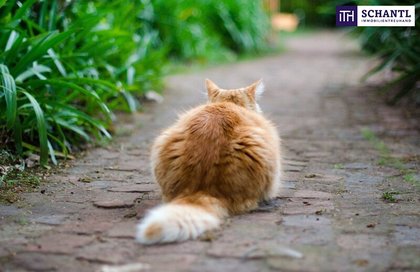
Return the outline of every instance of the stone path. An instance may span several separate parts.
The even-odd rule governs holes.
[[[420,153],[419,114],[409,116],[402,109],[386,107],[359,79],[373,64],[359,53],[355,42],[349,40],[342,33],[322,32],[289,38],[286,52],[282,54],[168,78],[164,103],[148,107],[146,113],[128,118],[131,123],[119,126],[117,131],[121,136],[109,146],[92,150],[49,179],[38,191],[26,194],[24,201],[14,206],[0,206],[0,271],[277,271],[420,271],[420,217],[418,180]],[[231,218],[220,231],[194,241],[178,244],[145,247],[134,242],[135,224],[149,208],[159,204],[159,192],[157,186],[152,183],[148,160],[150,143],[160,130],[173,122],[177,113],[204,101],[203,82],[207,76],[223,87],[243,86],[262,77],[266,85],[266,92],[261,101],[262,110],[277,124],[283,140],[285,162],[284,187],[276,200],[252,213]],[[389,147],[387,152],[380,143],[370,132],[374,132]],[[398,163],[386,163],[390,154],[398,159]],[[382,198],[389,195],[388,202]]]

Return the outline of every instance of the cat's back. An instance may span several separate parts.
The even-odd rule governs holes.
[[[179,153],[183,153],[188,165],[203,165],[202,169],[207,169],[213,165],[223,164],[223,161],[230,157],[237,157],[237,152],[251,152],[259,150],[275,150],[278,148],[277,143],[277,132],[273,125],[260,114],[246,109],[230,102],[225,102],[221,103],[214,103],[197,107],[180,118],[177,128],[179,142]]]
[[[197,137],[216,141],[221,139],[234,137],[236,133],[244,127],[265,128],[272,124],[261,115],[255,112],[246,109],[233,103],[227,102],[223,102],[221,103],[214,103],[200,106],[181,116],[179,121],[178,126],[182,128],[185,133],[193,138]]]
[[[180,118],[180,124],[184,129],[185,132],[191,140],[197,140],[199,139],[216,141],[217,142],[224,138],[231,137],[234,130],[245,123],[245,115],[241,108],[231,103],[215,103],[213,104],[204,105],[195,109]]]

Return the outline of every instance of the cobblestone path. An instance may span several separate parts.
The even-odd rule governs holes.
[[[168,77],[164,103],[147,106],[146,113],[130,117],[117,128],[118,138],[109,146],[90,150],[82,158],[69,162],[69,166],[53,175],[36,192],[24,194],[24,200],[13,206],[0,206],[0,271],[242,271],[420,271],[420,223],[419,188],[420,150],[419,115],[409,115],[402,109],[385,106],[361,79],[373,63],[358,51],[356,44],[341,33],[331,32],[320,32],[289,38],[284,54]],[[204,78],[209,78],[226,88],[244,86],[260,78],[265,79],[266,91],[261,101],[261,106],[266,115],[276,123],[283,139],[284,159],[284,187],[276,200],[251,213],[231,218],[221,230],[196,241],[167,245],[145,247],[134,242],[135,225],[148,209],[160,203],[158,187],[152,183],[148,160],[150,143],[160,130],[173,122],[178,112],[203,102]]]

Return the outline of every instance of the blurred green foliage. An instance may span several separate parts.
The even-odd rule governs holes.
[[[335,7],[341,5],[415,5],[416,9],[416,27],[360,27],[354,28],[352,32],[358,36],[363,50],[371,54],[379,56],[381,60],[380,64],[366,74],[366,78],[378,72],[386,70],[395,72],[394,80],[390,82],[383,89],[391,97],[389,103],[394,104],[404,97],[413,97],[420,103],[420,89],[419,85],[420,73],[420,34],[419,30],[420,4],[414,0],[355,0],[351,1],[345,0],[337,0],[323,1],[319,0],[311,1],[307,0],[285,1],[282,0],[280,8],[282,12],[291,12],[296,14],[300,19],[300,26],[309,27],[317,27],[322,26],[335,27]]]
[[[154,0],[153,3],[154,12],[149,11],[147,18],[158,31],[162,41],[167,47],[171,56],[184,59],[190,59],[215,60],[229,58],[234,52],[253,53],[266,49],[266,40],[269,29],[269,19],[262,7],[261,1],[243,0],[231,0],[227,1],[207,0],[190,0],[176,1]]]
[[[390,103],[394,104],[404,97],[414,97],[420,104],[420,88],[419,84],[420,78],[420,33],[418,28],[420,24],[420,4],[413,0],[398,1],[394,0],[361,0],[357,1],[357,5],[415,5],[416,13],[415,23],[417,27],[358,27],[353,30],[359,37],[362,48],[369,53],[377,55],[381,58],[381,62],[365,76],[366,78],[378,72],[385,70],[390,70],[396,73],[394,79],[385,86],[384,91],[391,93]]]
[[[316,27],[335,27],[335,6],[338,1],[308,0],[280,0],[280,8],[281,12],[290,13],[294,13],[299,19],[299,27],[307,27],[311,28]],[[347,3],[350,1],[346,1]]]
[[[117,110],[136,111],[139,105],[136,98],[149,90],[160,90],[165,69],[169,59],[212,61],[230,58],[236,54],[263,51],[266,46],[266,36],[269,30],[269,21],[260,1],[248,0],[230,0],[226,1],[206,0],[167,1],[159,0],[70,1],[0,0],[0,149],[14,144],[17,153],[36,152],[40,154],[41,165],[47,165],[49,157],[56,164],[56,156],[66,157],[73,148],[81,143],[111,137],[108,129],[115,118],[113,111]]]

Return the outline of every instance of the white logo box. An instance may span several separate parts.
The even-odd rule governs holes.
[[[385,26],[394,27],[415,26],[415,6],[358,6],[357,11],[357,26]],[[376,15],[381,15],[380,17],[376,17]],[[362,16],[366,15],[366,17]]]

